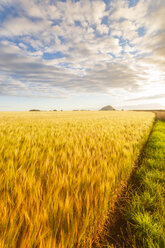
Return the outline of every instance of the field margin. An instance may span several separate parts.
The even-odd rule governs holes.
[[[132,247],[137,248],[143,247],[150,248],[159,247],[163,248],[165,244],[165,237],[163,237],[163,225],[165,224],[165,220],[163,204],[164,200],[162,196],[165,192],[163,190],[163,179],[164,163],[163,157],[158,155],[165,149],[165,134],[163,133],[165,129],[165,121],[156,121],[149,137],[140,155],[136,166],[132,172],[130,177],[118,200],[115,205],[114,213],[108,221],[105,234],[101,241],[100,247],[114,247],[118,248],[123,247]],[[162,126],[162,130],[158,131],[159,125]],[[155,132],[160,132],[160,135],[156,135]]]

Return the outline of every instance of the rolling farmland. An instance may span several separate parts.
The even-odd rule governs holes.
[[[43,112],[35,113],[31,112],[27,113],[0,113],[0,216],[1,220],[0,225],[0,247],[55,247],[60,248],[83,247],[91,247],[93,242],[97,237],[103,226],[108,212],[112,208],[118,192],[129,176],[136,160],[151,131],[154,119],[154,114],[147,112],[86,112]]]

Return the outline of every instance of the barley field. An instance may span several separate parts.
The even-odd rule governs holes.
[[[154,113],[144,112],[105,112],[84,111],[80,112],[26,112],[0,113],[0,247],[15,248],[54,248],[91,247],[93,242],[103,225],[109,210],[112,206],[118,190],[121,186],[128,178],[132,168],[142,147],[146,141],[152,128],[154,117]]]

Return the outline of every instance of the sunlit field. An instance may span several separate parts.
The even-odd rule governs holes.
[[[98,112],[44,112],[10,113],[0,113],[0,247],[23,248],[40,247],[53,248],[90,247],[104,224],[108,211],[112,208],[117,192],[128,178],[142,147],[146,141],[152,128],[154,117],[154,113],[144,112]]]

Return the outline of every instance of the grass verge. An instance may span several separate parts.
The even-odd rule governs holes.
[[[165,186],[165,140],[165,122],[161,121],[157,121],[155,125],[152,133],[146,147],[145,147],[143,159],[140,167],[138,168],[133,176],[133,182],[129,186],[129,192],[124,192],[124,199],[125,200],[121,199],[117,206],[119,216],[114,226],[119,229],[114,236],[113,233],[109,238],[110,241],[108,247],[113,247],[152,248],[165,248]],[[119,206],[120,202],[122,206]]]

